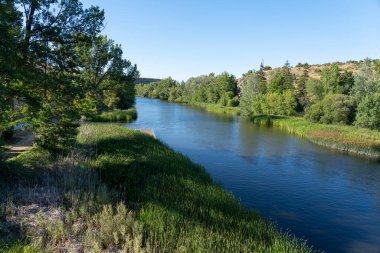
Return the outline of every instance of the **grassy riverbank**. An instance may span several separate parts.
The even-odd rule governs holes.
[[[116,251],[128,248],[137,248],[147,252],[312,252],[309,248],[302,242],[278,231],[275,227],[261,218],[256,214],[245,209],[229,194],[214,184],[205,170],[182,155],[175,152],[160,142],[151,138],[144,134],[111,124],[82,126],[78,138],[78,146],[71,157],[52,162],[48,154],[37,150],[33,150],[22,155],[15,160],[7,163],[8,171],[2,170],[3,176],[19,180],[21,187],[7,184],[7,192],[12,192],[13,200],[7,199],[2,205],[2,223],[11,225],[1,226],[0,237],[5,228],[16,226],[22,220],[23,228],[18,230],[12,244],[0,247],[0,251],[15,252],[8,249],[28,247],[35,250],[43,248],[52,249],[76,247],[89,251],[98,252],[102,250]],[[38,210],[36,222],[28,225],[28,217],[17,217],[11,210],[26,209],[21,193],[26,192],[30,202],[37,198],[40,191],[44,192],[49,201],[37,205]],[[34,186],[28,191],[28,185]],[[24,176],[28,173],[34,176]],[[17,237],[23,243],[17,242]]]
[[[262,115],[252,117],[253,123],[263,125],[278,127],[285,129],[290,133],[303,137],[319,145],[344,152],[356,155],[380,159],[380,131],[344,125],[332,125],[313,123],[301,117],[285,117]],[[207,112],[222,114],[226,114],[236,116],[240,115],[240,107],[232,107],[203,103],[189,104],[201,108]]]
[[[104,112],[98,115],[90,117],[87,121],[94,122],[119,122],[128,123],[133,121],[137,119],[137,111],[134,107],[130,109],[126,110],[117,110],[106,112]]]
[[[224,114],[229,115],[236,116],[240,115],[240,109],[239,107],[221,106],[223,105],[204,103],[189,103],[189,105],[200,108],[206,112]]]
[[[286,117],[264,116],[257,116],[252,119],[254,123],[266,125],[271,125],[285,129],[289,132],[305,138],[317,144],[334,149],[353,154],[380,159],[380,131],[372,130],[352,126],[338,125],[330,125],[313,123],[300,117]]]
[[[319,145],[344,152],[351,154],[378,159],[380,159],[380,131],[344,125],[332,125],[313,123],[301,117],[284,117],[263,115],[253,116],[252,119],[253,123],[263,125],[279,127],[285,129],[291,133],[305,138]],[[235,107],[223,106],[214,104],[202,103],[189,103],[189,105],[199,108],[207,112],[219,114],[225,114],[235,116],[240,116],[240,107]]]

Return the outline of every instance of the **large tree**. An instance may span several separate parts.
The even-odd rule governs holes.
[[[20,41],[21,27],[21,17],[13,1],[7,0],[0,0],[0,74],[0,136],[3,131],[11,128],[12,126],[14,116],[13,109],[13,99],[17,90],[12,89],[12,82],[17,78],[18,72],[17,67],[19,63],[19,58],[18,49]]]
[[[104,13],[97,6],[84,9],[82,4],[77,0],[16,0],[16,6],[23,19],[19,46],[16,50],[20,59],[18,68],[20,73],[11,83],[10,89],[15,92],[14,97],[24,105],[23,112],[26,119],[32,126],[39,137],[39,143],[44,147],[58,151],[63,150],[74,141],[76,124],[79,118],[79,114],[74,102],[81,99],[82,87],[77,80],[80,70],[79,59],[75,49],[76,45],[85,41],[89,41],[100,32],[103,26]]]
[[[134,104],[134,82],[138,77],[139,73],[136,65],[132,65],[130,61],[123,59],[123,52],[120,45],[104,36],[99,35],[91,41],[83,43],[76,48],[79,55],[79,60],[82,70],[80,76],[80,80],[87,91],[87,95],[95,101],[99,110],[103,110],[106,107],[113,109],[126,109],[130,107]]]

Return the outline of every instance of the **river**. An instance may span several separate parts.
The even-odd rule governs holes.
[[[278,128],[260,127],[237,117],[231,117],[206,113],[199,109],[184,105],[160,101],[155,99],[137,98],[138,120],[128,126],[134,128],[153,128],[157,137],[171,147],[187,156],[193,161],[204,166],[216,183],[221,185],[230,192],[244,205],[276,223],[281,229],[306,240],[315,249],[330,252],[380,252],[380,163],[373,161],[351,156],[320,147],[306,140],[289,134]]]

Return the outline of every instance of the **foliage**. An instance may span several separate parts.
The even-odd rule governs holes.
[[[147,84],[140,84],[136,86],[136,94],[140,96],[160,99],[177,102],[200,103],[220,104],[220,105],[225,106],[229,105],[234,106],[238,106],[237,89],[237,84],[234,76],[226,72],[224,72],[217,76],[213,73],[207,75],[190,78],[186,83],[180,84],[169,77],[160,81]]]
[[[324,88],[324,91],[326,94],[329,93],[348,94],[354,82],[353,73],[351,72],[346,71],[343,73],[340,72],[339,65],[335,63],[323,69],[321,73],[321,82]]]
[[[357,102],[360,103],[360,101],[364,99],[368,94],[380,92],[380,74],[374,71],[374,67],[372,63],[369,59],[367,59],[362,63],[360,65],[359,71],[355,77],[354,82],[354,86],[353,86],[351,91],[351,95],[354,96]]]
[[[349,124],[352,122],[354,114],[354,101],[352,97],[346,95],[340,94],[329,94],[324,98],[320,101],[312,105],[307,111],[305,117],[313,122],[328,124]]]
[[[280,69],[276,69],[272,71],[270,78],[269,77],[268,88],[269,92],[281,92],[293,88],[293,83],[294,77],[291,73],[290,69],[290,65],[287,61],[284,66]]]
[[[129,109],[134,103],[134,81],[138,74],[136,67],[122,57],[121,46],[116,44],[105,36],[99,34],[103,28],[104,12],[97,7],[84,8],[80,0],[18,1],[1,0],[0,5],[0,28],[1,32],[0,45],[0,132],[9,129],[20,121],[29,123],[36,134],[38,144],[55,152],[67,152],[75,139],[77,125],[82,115],[91,115],[106,108],[115,109]]]
[[[90,41],[86,41],[78,45],[77,49],[82,70],[80,81],[84,84],[87,91],[88,91],[87,95],[96,101],[98,110],[104,110],[105,108],[114,109],[126,109],[134,105],[134,82],[138,75],[137,67],[130,62],[122,58],[123,52],[120,45],[116,44],[105,36],[100,35]]]
[[[324,96],[324,90],[323,85],[320,80],[319,80],[311,78],[306,81],[306,91],[308,99],[313,102],[320,101]]]
[[[357,109],[357,112],[355,124],[356,126],[368,128],[373,129],[380,129],[380,93],[372,93],[374,94],[369,94],[365,96],[363,100],[359,102]]]
[[[294,115],[297,104],[296,99],[292,92],[293,88],[293,83],[294,77],[290,70],[290,66],[287,61],[281,69],[275,69],[272,71],[268,81],[267,81],[262,63],[259,71],[252,71],[244,75],[244,78],[241,84],[241,99],[240,104],[243,117],[244,116],[250,116],[260,114],[283,115]]]
[[[302,111],[308,106],[310,102],[307,96],[307,92],[306,85],[309,78],[309,74],[307,69],[306,68],[303,72],[303,73],[296,81],[296,83],[294,93],[295,97],[297,101],[297,111]]]
[[[263,77],[258,73],[252,72],[245,75],[241,85],[242,88],[241,93],[240,105],[243,117],[244,116],[250,116],[252,112],[254,102],[258,100],[255,96],[266,93],[266,89],[265,82],[259,80]]]
[[[380,158],[380,132],[372,130],[350,126],[340,125],[330,125],[313,123],[308,120],[298,117],[275,117],[261,116],[259,117],[254,117],[254,122],[261,124],[268,124],[285,129],[287,131],[305,138],[317,144],[345,152],[368,157],[372,157],[378,159]]]
[[[127,110],[117,110],[106,112],[100,113],[102,114],[95,115],[89,118],[88,120],[94,122],[132,122],[132,121],[137,119],[137,111],[135,108],[131,108]]]
[[[9,129],[13,126],[12,122],[14,119],[14,114],[12,111],[12,99],[14,95],[14,91],[11,86],[12,80],[17,77],[18,73],[16,66],[17,66],[17,48],[19,45],[18,39],[21,33],[21,17],[13,1],[3,0],[0,3],[0,78],[0,133]]]
[[[291,116],[289,115],[294,115],[297,104],[297,103],[291,91],[287,90],[282,93],[274,92],[270,92],[265,95],[262,102],[261,107],[260,105],[261,110],[256,111],[252,111],[256,114],[282,115]]]

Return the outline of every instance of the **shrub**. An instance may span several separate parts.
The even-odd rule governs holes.
[[[310,107],[307,110],[305,117],[312,122],[328,124],[349,124],[352,122],[354,114],[354,99],[349,96],[341,94],[329,94],[324,98],[320,101],[314,104]]]
[[[380,93],[376,93],[368,95],[367,95],[358,105],[356,118],[355,125],[372,129],[380,129]]]
[[[234,97],[228,101],[228,106],[235,107],[237,107],[239,105],[239,101],[238,97]]]
[[[290,90],[288,90],[281,93],[275,92],[271,92],[263,96],[263,101],[262,101],[260,106],[256,105],[254,106],[258,109],[255,113],[255,114],[259,114],[280,115],[289,116],[294,115],[297,104],[297,102],[295,98]]]
[[[89,118],[88,120],[92,122],[124,122],[128,123],[133,121],[137,119],[137,111],[135,108],[131,108],[127,110],[116,110],[108,112],[105,112],[99,115],[94,116]]]

